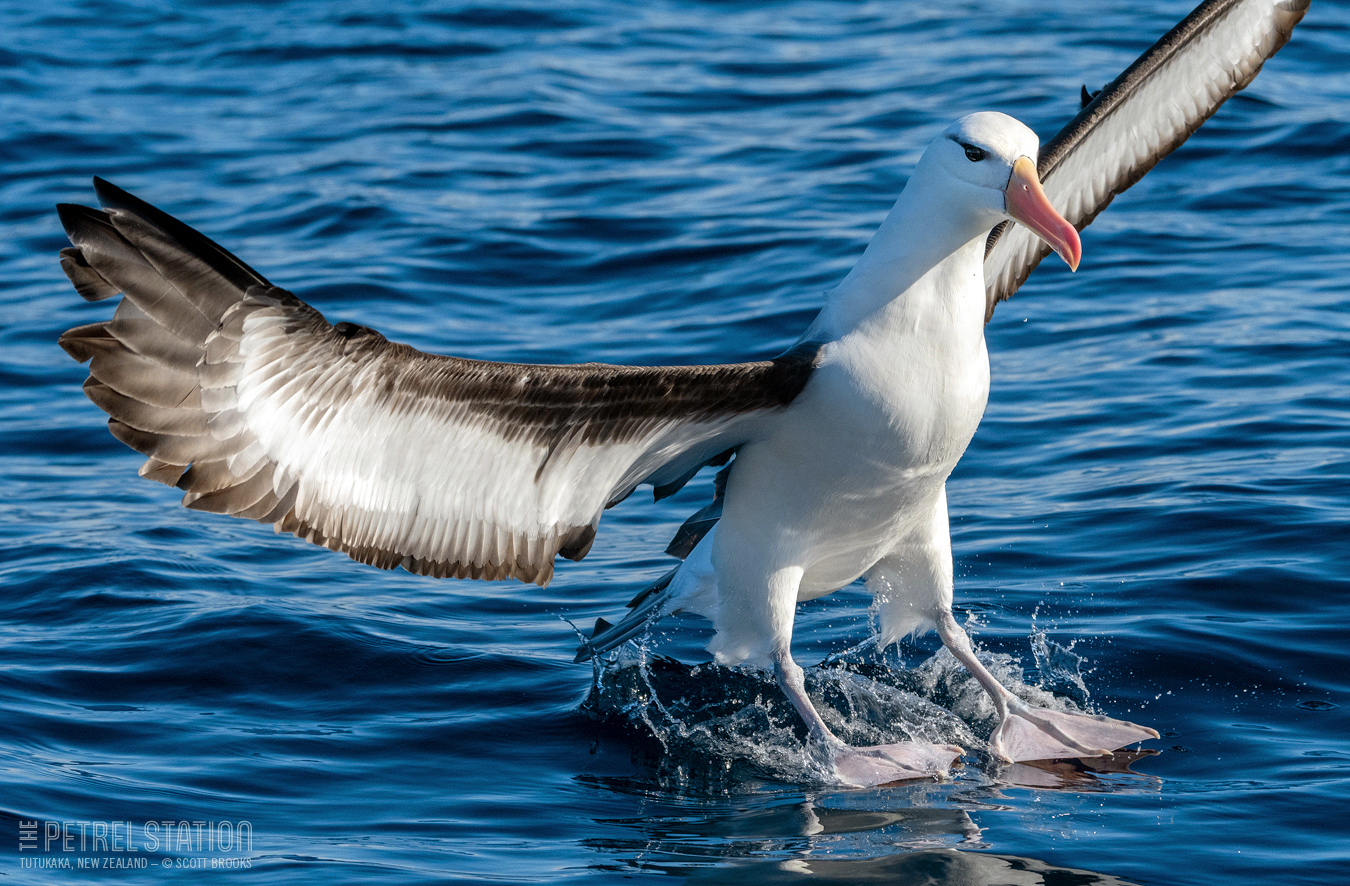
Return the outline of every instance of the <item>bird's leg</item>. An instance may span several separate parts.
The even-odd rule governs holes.
[[[945,646],[967,669],[991,697],[1001,721],[989,741],[990,751],[1003,761],[1013,762],[1048,759],[1106,756],[1124,746],[1159,736],[1155,730],[1129,722],[1095,715],[1062,712],[1030,706],[1005,688],[982,664],[975,655],[967,635],[956,621],[950,609],[944,609],[934,615],[939,634]]]
[[[827,746],[843,747],[844,743],[834,735],[816,709],[805,691],[804,671],[795,661],[788,650],[781,650],[774,657],[774,672],[779,686],[807,725],[811,738]]]
[[[962,748],[907,743],[852,749],[832,733],[807,695],[803,670],[791,657],[791,643],[803,569],[799,564],[783,565],[781,560],[796,556],[791,550],[776,563],[781,551],[753,533],[745,538],[745,524],[738,521],[733,486],[729,487],[727,508],[716,530],[717,542],[711,557],[717,574],[718,603],[714,617],[716,632],[708,648],[722,665],[771,662],[780,687],[808,727],[810,743],[825,755],[840,780],[856,786],[870,786],[943,774]],[[737,473],[732,475],[732,485],[743,475],[739,454]],[[764,557],[748,556],[758,550]]]
[[[781,648],[773,655],[774,669],[778,684],[807,725],[811,740],[822,746],[828,755],[839,777],[848,783],[860,786],[870,786],[945,774],[954,759],[964,751],[958,746],[909,742],[858,748],[849,747],[830,730],[806,693],[803,669],[792,659],[789,649]]]

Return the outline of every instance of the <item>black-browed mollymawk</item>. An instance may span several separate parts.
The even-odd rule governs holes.
[[[1101,755],[1158,733],[1120,720],[1033,708],[1002,686],[980,663],[952,612],[953,583],[945,482],[978,427],[990,385],[983,328],[996,302],[1012,294],[1051,248],[1075,268],[1082,253],[1077,231],[1199,126],[1282,46],[1308,6],[1306,0],[1208,0],[1093,99],[1042,151],[1032,130],[1003,113],[979,112],[956,120],[929,146],[871,244],[797,343],[775,359],[736,365],[659,367],[507,365],[429,355],[351,323],[331,324],[315,310],[185,224],[105,181],[94,180],[103,210],[63,204],[59,213],[74,247],[63,250],[61,263],[80,294],[91,302],[123,294],[112,318],[66,331],[61,346],[91,368],[85,391],[108,415],[113,436],[147,456],[140,475],[183,489],[187,507],[257,519],[370,564],[434,576],[549,582],[556,554],[578,560],[590,549],[602,511],[645,483],[668,495],[706,464],[723,464],[716,500],[688,522],[670,549],[683,561],[639,599],[617,625],[600,624],[577,658],[597,655],[638,634],[652,618],[677,609],[703,613],[717,628],[709,649],[720,663],[768,666],[845,783],[876,784],[944,771],[961,748],[909,742],[870,748],[848,747],[833,735],[811,702],[790,651],[795,605],[865,577],[876,598],[882,644],[931,628],[990,694],[1001,720],[988,749],[1004,761]]]

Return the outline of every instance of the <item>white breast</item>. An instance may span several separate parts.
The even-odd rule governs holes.
[[[905,534],[926,527],[942,486],[974,434],[988,397],[989,370],[983,335],[984,290],[977,243],[936,266],[905,294],[824,348],[821,363],[803,392],[764,439],[741,448],[733,475],[723,520],[727,536],[752,526],[764,534],[755,544],[784,547],[775,556],[793,560],[805,570],[800,596],[808,599],[849,583],[868,569]]]

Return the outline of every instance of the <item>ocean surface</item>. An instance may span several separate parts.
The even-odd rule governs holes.
[[[433,352],[526,362],[706,363],[766,358],[794,340],[863,249],[926,144],[955,116],[986,108],[1015,114],[1047,140],[1077,109],[1080,86],[1098,89],[1190,10],[1190,2],[644,2],[73,2],[0,4],[0,852],[3,882],[460,883],[769,883],[1322,884],[1344,881],[1350,860],[1350,80],[1350,8],[1321,0],[1255,82],[1085,231],[1079,272],[1048,260],[987,328],[994,383],[982,427],[949,484],[959,614],[990,664],[1059,707],[1070,703],[1155,726],[1164,736],[1127,760],[998,768],[983,751],[990,712],[932,635],[878,654],[861,585],[799,607],[795,652],[816,696],[854,739],[931,735],[971,749],[952,779],[865,790],[832,787],[806,756],[800,725],[767,676],[708,666],[706,623],[676,619],[599,669],[571,663],[578,634],[669,567],[661,552],[676,526],[710,496],[710,471],[661,504],[640,493],[609,513],[588,559],[561,565],[551,587],[436,580],[367,568],[258,524],[181,509],[176,491],[136,478],[140,458],[111,437],[57,335],[110,314],[77,298],[58,267],[57,202],[94,202],[89,176],[98,174],[179,216],[324,312]]]

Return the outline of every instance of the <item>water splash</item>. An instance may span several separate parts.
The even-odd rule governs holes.
[[[1033,614],[1033,631],[1031,637],[1031,645],[1038,677],[1037,686],[1042,689],[1070,699],[1086,711],[1091,709],[1090,694],[1082,674],[1085,658],[1073,651],[1078,640],[1071,640],[1064,646],[1049,639],[1046,631],[1036,626]]]
[[[581,710],[599,722],[622,729],[634,742],[634,756],[645,772],[641,775],[667,790],[722,793],[765,781],[827,786],[840,783],[828,762],[809,744],[805,727],[769,672],[705,663],[691,666],[650,652],[645,646],[628,646],[596,665],[594,685]],[[967,761],[993,772],[998,768],[984,748],[998,721],[993,704],[976,681],[944,647],[913,669],[898,668],[895,653],[880,651],[871,640],[806,669],[807,690],[828,726],[845,742],[858,746],[910,741],[958,744],[968,750]],[[1060,698],[1043,686],[1026,685],[1020,663],[1008,654],[980,652],[979,657],[1000,682],[1029,703],[1062,711],[1080,710],[1076,697]],[[1057,685],[1066,681],[1087,697],[1078,669],[1083,659],[1041,637],[1032,640],[1041,674],[1055,673]]]

